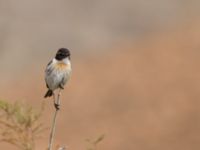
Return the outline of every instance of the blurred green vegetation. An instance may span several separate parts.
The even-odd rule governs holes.
[[[86,139],[86,142],[89,144],[87,150],[97,150],[97,146],[100,142],[104,140],[105,136],[104,134],[102,135],[101,135],[95,139],[94,140],[88,139]]]
[[[44,102],[41,106],[39,110],[37,110],[30,105],[17,101],[18,102],[11,103],[7,101],[3,100],[0,100],[0,142],[7,142],[5,143],[11,144],[16,147],[20,150],[35,150],[36,148],[35,144],[36,140],[42,138],[42,133],[47,129],[43,124],[41,120],[41,117],[43,113],[44,109]],[[97,145],[104,139],[105,135],[102,135],[93,140],[89,139],[85,140],[88,144],[87,150],[97,150]],[[58,150],[62,149],[63,150],[67,148],[63,147],[57,146],[56,150],[58,149]]]
[[[0,100],[0,141],[2,142],[6,142],[13,145],[17,147],[21,150],[34,150],[35,148],[35,143],[36,139],[41,138],[41,133],[46,129],[43,124],[40,120],[41,117],[44,109],[44,105],[43,103],[40,109],[41,110],[36,110],[31,106],[20,102],[8,103],[10,102],[4,100]]]

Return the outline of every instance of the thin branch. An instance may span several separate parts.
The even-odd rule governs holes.
[[[49,141],[48,150],[52,150],[53,141],[55,133],[56,126],[56,122],[57,114],[59,110],[60,109],[56,108],[53,118],[51,130],[50,135]],[[60,103],[60,90],[57,97],[57,100],[54,94],[53,93],[54,102],[54,106],[56,103],[59,107]]]

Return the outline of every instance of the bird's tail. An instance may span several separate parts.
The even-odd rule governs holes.
[[[44,97],[44,98],[51,97],[53,95],[53,91],[49,89],[46,93]]]

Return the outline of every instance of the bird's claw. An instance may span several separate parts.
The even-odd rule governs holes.
[[[56,103],[54,103],[54,107],[55,105],[56,110],[60,110],[60,105]]]

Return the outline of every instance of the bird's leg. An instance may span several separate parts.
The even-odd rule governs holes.
[[[55,93],[53,93],[54,104],[54,108],[55,106],[56,110],[59,110],[59,105],[57,103],[57,99]]]
[[[59,86],[60,89],[64,89],[64,85],[61,83]]]
[[[58,110],[60,109],[60,100],[61,90],[60,88],[58,94],[57,98],[58,99],[54,98],[54,105],[57,111]]]

